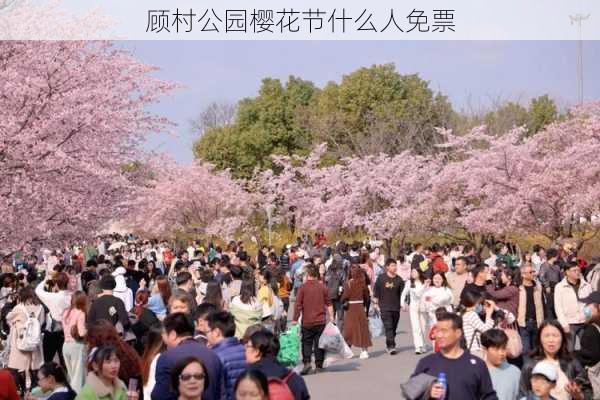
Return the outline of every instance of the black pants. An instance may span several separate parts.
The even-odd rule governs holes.
[[[289,309],[290,302],[290,298],[288,297],[283,297],[282,299],[281,297],[282,304],[283,302],[284,311],[287,313]]]
[[[67,368],[66,367],[64,359],[62,352],[62,348],[64,343],[64,333],[61,331],[55,332],[51,332],[45,331],[43,337],[43,350],[44,362],[52,362],[57,352],[58,353],[60,364],[63,368]]]
[[[315,364],[317,368],[322,368],[325,356],[325,351],[319,348],[318,343],[321,335],[325,327],[325,324],[308,327],[302,327],[301,331],[302,337],[302,350],[303,362],[305,366],[310,365],[313,352],[314,350],[315,358]]]
[[[332,304],[333,312],[334,319],[338,327],[342,332],[343,328],[344,312],[343,303],[340,298],[336,299],[331,300]]]
[[[18,371],[14,369],[9,369],[14,378],[17,388],[22,398],[24,395],[28,390],[28,389],[36,387],[38,382],[37,375],[37,370],[30,370],[29,373],[31,380],[30,384],[30,388],[27,388],[26,381],[26,371]]]
[[[380,313],[382,321],[384,326],[386,338],[386,345],[387,349],[394,349],[396,346],[395,340],[397,327],[399,322],[400,315],[400,311],[389,311],[381,310]]]

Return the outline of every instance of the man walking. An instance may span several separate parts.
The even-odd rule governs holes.
[[[292,324],[296,324],[301,315],[302,317],[302,326],[301,330],[302,340],[302,354],[304,367],[301,374],[306,375],[312,372],[311,362],[313,351],[315,355],[316,372],[322,371],[325,355],[325,351],[319,348],[318,343],[325,326],[328,317],[330,321],[333,321],[333,308],[326,288],[319,280],[319,268],[312,264],[305,265],[306,275],[306,282],[299,287],[295,305],[295,311]]]
[[[396,332],[400,316],[401,294],[404,288],[404,281],[396,274],[397,266],[396,261],[390,258],[385,263],[385,273],[380,275],[376,281],[374,289],[374,297],[373,302],[379,308],[385,329],[386,339],[386,349],[389,354],[394,355],[397,353],[395,340]]]

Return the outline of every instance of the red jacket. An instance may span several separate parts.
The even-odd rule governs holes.
[[[302,327],[308,327],[320,325],[324,325],[326,321],[326,315],[327,307],[331,305],[331,304],[326,287],[318,280],[307,280],[298,290],[293,321],[298,321],[298,320],[302,314]]]
[[[19,396],[17,392],[17,388],[13,377],[11,373],[6,369],[2,369],[0,372],[0,400],[19,400]]]

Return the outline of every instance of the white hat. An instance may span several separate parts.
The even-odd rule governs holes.
[[[535,366],[532,371],[532,375],[542,375],[547,379],[552,382],[556,382],[558,377],[557,368],[555,365],[547,361],[539,361]]]
[[[119,292],[123,292],[127,290],[126,281],[124,276],[126,272],[125,268],[123,267],[118,267],[112,274],[115,278],[116,286],[114,290],[115,291]]]

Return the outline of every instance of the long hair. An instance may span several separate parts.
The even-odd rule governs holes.
[[[242,281],[240,292],[240,298],[241,302],[245,304],[249,304],[256,299],[255,285],[254,280],[248,279]]]
[[[574,357],[571,354],[568,349],[568,338],[565,332],[560,324],[557,320],[545,320],[539,328],[535,341],[535,345],[533,349],[530,354],[531,358],[538,360],[544,359],[546,355],[541,342],[541,336],[544,329],[550,326],[556,328],[560,332],[561,338],[561,345],[555,357],[559,360],[570,360]]]
[[[162,329],[158,327],[152,327],[148,332],[144,340],[144,351],[141,360],[141,373],[142,381],[145,385],[148,381],[150,373],[150,367],[152,362],[156,355],[167,349],[162,338]]]
[[[426,276],[424,271],[423,271],[419,268],[414,268],[418,275],[418,280],[422,283],[424,283],[426,279]],[[414,280],[411,276],[410,281],[410,287],[413,288],[415,287],[415,278]]]
[[[206,292],[203,302],[209,303],[214,305],[220,311],[223,306],[223,298],[221,286],[216,281],[212,281],[207,283]]]
[[[352,265],[350,272],[350,276],[353,281],[360,283],[365,284],[366,279],[365,278],[365,271],[358,265]]]
[[[155,285],[156,284],[159,291],[164,304],[167,305],[169,302],[171,295],[171,290],[169,282],[167,277],[163,275],[156,277]]]
[[[139,376],[141,363],[140,357],[134,349],[123,340],[113,324],[106,320],[102,319],[94,322],[89,325],[86,340],[89,349],[106,345],[114,346],[116,348],[118,357],[121,361],[121,367],[119,371],[119,378],[127,383],[130,378]]]
[[[149,291],[147,290],[138,290],[138,291],[135,296],[135,305],[133,311],[137,318],[139,319],[141,316],[145,306],[147,305],[149,298]]]
[[[76,309],[82,311],[86,316],[89,309],[88,300],[88,296],[82,291],[76,291],[71,298],[71,304],[66,316],[68,318],[71,312]]]

